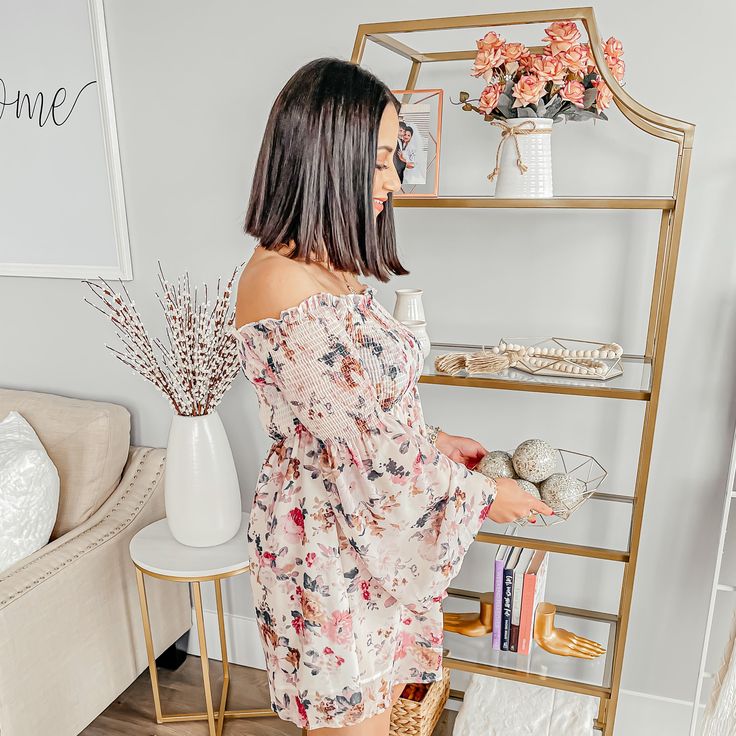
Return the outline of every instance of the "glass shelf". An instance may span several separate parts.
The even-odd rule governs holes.
[[[633,497],[615,493],[596,493],[589,499],[565,521],[548,526],[537,523],[519,527],[514,524],[496,524],[487,518],[475,538],[476,542],[492,544],[511,544],[528,548],[540,549],[555,553],[616,562],[628,562],[630,558],[629,548],[633,506]]]
[[[609,210],[626,209],[671,210],[674,206],[674,199],[669,197],[568,197],[507,199],[488,196],[459,196],[413,197],[409,195],[393,198],[393,206],[404,208],[536,208],[603,209]]]
[[[641,356],[626,355],[622,357],[623,374],[605,381],[589,379],[535,375],[511,368],[495,374],[475,374],[469,377],[464,370],[455,375],[439,372],[434,367],[436,358],[441,354],[453,352],[471,352],[481,350],[483,346],[447,343],[432,343],[430,355],[426,358],[420,379],[421,383],[540,392],[649,401],[651,393],[651,359]]]
[[[601,697],[609,697],[611,692],[611,671],[617,628],[617,617],[612,614],[558,606],[555,619],[556,625],[602,644],[608,650],[598,658],[591,660],[555,655],[545,651],[533,642],[530,654],[525,656],[510,652],[492,650],[491,634],[481,637],[468,637],[452,632],[444,632],[445,665],[452,669],[497,676],[508,679]],[[449,588],[447,597],[443,602],[443,612],[478,612],[477,593],[458,589]]]

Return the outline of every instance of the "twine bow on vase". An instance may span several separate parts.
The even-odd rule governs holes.
[[[552,130],[552,118],[518,119],[509,120],[493,120],[490,124],[501,128],[501,138],[496,152],[495,167],[488,177],[489,181],[496,179],[496,197],[510,198],[529,197],[552,198],[552,174],[550,137]],[[513,147],[506,144],[513,140]]]

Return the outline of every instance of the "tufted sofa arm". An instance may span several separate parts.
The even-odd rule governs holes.
[[[144,526],[164,517],[163,480],[165,465],[165,449],[131,447],[120,483],[98,511],[86,521],[0,574],[0,736],[53,733],[57,736],[76,736],[147,668],[147,663],[134,570],[128,551],[130,540]],[[156,655],[168,647],[191,627],[191,608],[188,589],[183,585],[150,579],[146,581]]]

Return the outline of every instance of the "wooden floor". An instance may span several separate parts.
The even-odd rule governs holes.
[[[159,725],[155,723],[149,671],[148,669],[79,736],[208,736],[207,722],[178,722]],[[200,658],[190,654],[184,663],[175,671],[159,669],[159,680],[164,714],[172,712],[205,711]],[[227,709],[269,708],[268,688],[264,671],[230,664],[231,677]],[[294,725],[274,717],[256,719],[226,719],[222,736],[300,736],[301,730]],[[432,736],[451,736],[455,717],[455,712],[446,710]],[[218,705],[221,682],[221,662],[210,659],[210,672],[213,683],[213,700]]]

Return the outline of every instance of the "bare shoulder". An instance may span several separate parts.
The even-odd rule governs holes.
[[[261,258],[256,262],[249,262],[239,278],[236,302],[236,326],[269,318],[279,318],[282,311],[296,305],[319,290],[319,286],[314,279],[301,264],[284,257],[273,256]]]

